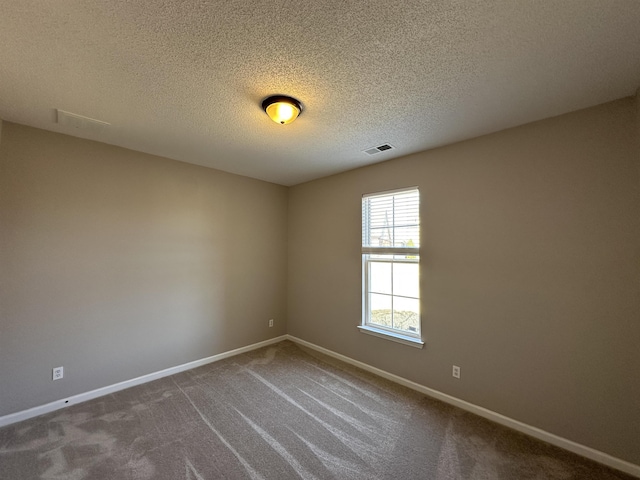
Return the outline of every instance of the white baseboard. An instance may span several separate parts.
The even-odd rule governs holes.
[[[489,410],[398,376],[314,344],[291,335],[285,335],[286,339],[357,367],[429,396],[460,408],[525,434],[623,472],[640,478],[640,466],[612,456],[608,454],[572,441]]]
[[[43,405],[0,417],[0,427],[8,425],[54,411],[76,404],[106,395],[125,389],[188,370],[269,345],[280,342],[286,339],[286,335],[281,336],[236,349],[205,358],[169,368],[115,384],[79,394]]]
[[[617,458],[610,455],[510,418],[492,411],[419,384],[301,339],[288,334],[191,362],[83,393],[22,411],[0,417],[0,427],[12,424],[125,389],[188,370],[233,356],[286,340],[291,341],[360,368],[434,398],[546,442],[631,475],[640,478],[640,466]]]

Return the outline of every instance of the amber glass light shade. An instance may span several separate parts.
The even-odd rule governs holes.
[[[296,100],[290,97],[282,96],[272,96],[263,101],[262,106],[269,117],[275,122],[281,124],[288,124],[294,121],[299,116],[302,111],[300,103]]]

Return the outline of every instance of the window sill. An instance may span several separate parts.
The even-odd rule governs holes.
[[[418,338],[407,336],[401,334],[390,332],[385,330],[379,329],[369,326],[363,326],[361,325],[357,327],[360,331],[360,332],[389,340],[399,343],[417,348],[424,348],[424,342]]]

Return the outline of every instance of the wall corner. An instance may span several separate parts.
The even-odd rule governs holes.
[[[635,138],[636,160],[638,171],[638,179],[640,183],[640,87],[636,90],[635,97],[635,103],[634,101],[635,109]]]

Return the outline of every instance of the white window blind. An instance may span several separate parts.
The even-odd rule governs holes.
[[[363,196],[362,237],[363,253],[380,253],[384,251],[396,252],[400,249],[410,249],[417,254],[420,244],[419,203],[419,192],[417,188],[413,189],[372,194]]]

